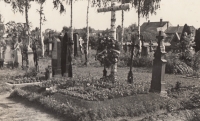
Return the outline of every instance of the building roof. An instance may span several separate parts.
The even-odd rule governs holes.
[[[173,34],[177,32],[179,34],[181,34],[183,30],[184,26],[172,26],[168,27],[168,29],[164,32],[167,34]],[[193,26],[189,26],[191,30],[192,33],[192,31],[195,32],[195,27]],[[194,34],[194,33],[193,32],[193,34]]]
[[[161,22],[144,22],[141,26],[141,32],[144,31],[153,31],[157,32],[157,28],[159,27],[163,27],[165,25],[169,23],[169,21],[163,21]]]

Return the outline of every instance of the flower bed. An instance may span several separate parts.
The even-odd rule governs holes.
[[[54,111],[59,114],[61,114],[66,117],[72,121],[88,121],[101,120],[110,117],[114,117],[131,116],[129,117],[138,116],[147,113],[155,112],[156,111],[169,109],[167,108],[172,105],[176,105],[171,99],[165,98],[153,93],[136,95],[120,98],[108,100],[100,101],[89,101],[73,97],[56,92],[47,94],[45,90],[41,91],[39,87],[40,86],[36,86],[31,88],[29,87],[24,87],[21,89],[17,89],[12,93],[10,97],[19,97],[29,100],[27,101],[35,102],[42,105],[44,107],[49,110]]]
[[[56,87],[52,89],[55,89],[56,92],[66,95],[69,95],[75,97],[86,100],[95,101],[99,101],[109,99],[117,98],[122,97],[139,94],[145,94],[149,93],[150,83],[151,82],[144,82],[132,84],[124,83],[117,81],[114,83],[110,83],[112,82],[108,80],[90,79],[82,79],[74,78],[72,79],[62,80],[58,79],[54,79],[44,82],[40,85],[42,87],[49,88],[51,89],[50,87]]]
[[[16,76],[14,77],[10,77],[8,82],[6,83],[13,84],[19,84],[28,83],[32,83],[45,81],[47,81],[43,79],[40,77],[26,77],[20,76]]]

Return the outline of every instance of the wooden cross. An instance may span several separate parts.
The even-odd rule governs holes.
[[[126,10],[130,9],[130,4],[126,3],[127,4],[122,4],[118,6],[115,6],[114,0],[111,0],[111,6],[109,7],[96,9],[98,10],[96,11],[100,13],[101,12],[110,12],[111,10],[111,37],[116,40],[116,33],[115,22],[116,20],[115,11],[122,10]]]

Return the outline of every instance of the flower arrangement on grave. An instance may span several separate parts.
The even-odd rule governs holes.
[[[97,50],[97,60],[101,61],[99,62],[102,63],[107,67],[109,68],[112,65],[118,62],[118,58],[120,53],[119,49],[120,51],[120,48],[119,43],[115,40],[108,37],[108,38],[101,39],[100,44],[99,42],[99,46]]]

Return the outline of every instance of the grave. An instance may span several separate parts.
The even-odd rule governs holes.
[[[14,51],[14,57],[15,57],[14,61],[18,64],[18,67],[21,67],[22,65],[22,57],[21,50],[22,49],[18,48]]]
[[[67,50],[67,41],[69,38],[68,39],[68,35],[69,34],[65,33],[61,40],[61,72],[63,77],[65,72],[66,74],[67,72],[66,68],[66,64]]]
[[[81,56],[84,52],[83,51],[83,44],[84,42],[81,36],[79,40],[80,50],[80,51]]]
[[[61,43],[59,39],[57,38],[56,37],[53,41],[53,46],[54,44],[52,52],[52,72],[54,77],[61,77],[62,76],[61,69]]]
[[[122,30],[121,26],[118,26],[116,30],[116,39],[119,43],[120,41],[122,45]]]
[[[122,4],[118,6],[115,6],[115,0],[111,0],[111,5],[110,7],[102,8],[97,9],[97,10],[99,13],[102,12],[111,12],[111,32],[110,30],[111,39],[117,40],[116,39],[116,30],[115,26],[116,18],[115,11],[122,10],[126,10],[130,9],[130,4],[126,3],[128,4]],[[117,61],[116,63],[111,65],[111,72],[110,76],[114,78],[114,80],[116,79],[117,65]]]
[[[28,67],[30,68],[31,67],[35,67],[34,60],[34,55],[32,50],[28,44],[28,52],[27,50],[28,58]]]
[[[12,61],[13,61],[13,50],[11,48],[11,44],[9,40],[6,42],[6,49],[4,53],[4,62],[8,63]]]
[[[78,33],[74,33],[73,35],[74,43],[74,57],[76,57],[80,55],[80,51],[79,42],[79,37]]]
[[[159,31],[159,35],[157,37],[158,41],[158,45],[156,51],[154,55],[153,65],[152,76],[150,91],[153,92],[158,92],[162,94],[163,94],[167,93],[165,91],[165,85],[164,80],[165,70],[166,62],[167,62],[164,58],[164,56],[166,53],[163,47],[164,36],[163,32]]]

